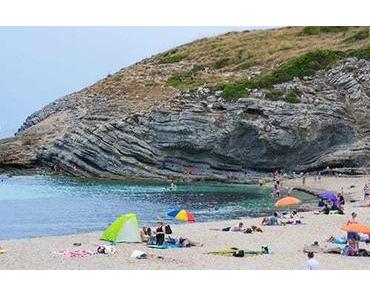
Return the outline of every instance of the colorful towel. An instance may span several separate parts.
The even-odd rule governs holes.
[[[94,252],[89,250],[74,250],[70,251],[66,250],[68,251],[63,251],[59,253],[61,254],[67,258],[83,258],[91,256],[97,253]]]
[[[259,251],[251,250],[241,250],[237,248],[232,248],[223,250],[208,252],[207,254],[217,255],[222,256],[236,256],[242,252],[243,256],[241,257],[247,257],[259,255],[268,254],[270,253],[268,247],[261,247],[263,248]]]
[[[167,243],[166,243],[162,245],[147,245],[147,247],[151,248],[160,249],[164,249],[177,248],[181,248],[180,244],[178,243],[173,244]]]

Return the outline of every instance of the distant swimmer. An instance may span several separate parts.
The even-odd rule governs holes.
[[[172,191],[176,190],[177,187],[173,181],[171,181],[170,190]]]

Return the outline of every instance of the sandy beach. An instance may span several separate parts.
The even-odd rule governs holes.
[[[244,234],[237,232],[230,232],[214,231],[210,229],[236,225],[240,220],[199,223],[179,224],[173,226],[174,237],[183,236],[202,243],[202,247],[160,250],[147,248],[144,244],[128,244],[122,243],[117,245],[117,253],[113,255],[94,255],[82,258],[67,258],[58,253],[61,251],[82,249],[95,251],[98,245],[105,243],[99,240],[101,232],[63,236],[1,241],[0,246],[6,250],[5,254],[0,255],[0,269],[172,269],[303,269],[303,264],[306,260],[306,256],[302,250],[305,244],[310,244],[317,240],[322,246],[331,246],[324,241],[331,235],[338,236],[344,234],[340,229],[347,221],[352,211],[358,212],[358,220],[362,223],[370,225],[370,208],[360,207],[363,197],[363,187],[365,182],[369,181],[370,176],[358,177],[323,177],[320,182],[315,182],[313,177],[306,178],[305,188],[312,191],[329,190],[337,192],[343,187],[346,201],[345,210],[345,215],[315,215],[312,211],[302,213],[304,225],[272,226],[263,226],[263,233]],[[322,269],[370,269],[370,258],[362,257],[348,257],[332,254],[317,254],[316,258],[319,262]],[[271,254],[240,258],[211,255],[208,252],[235,247],[242,249],[260,250],[263,245],[269,246]],[[131,253],[135,250],[140,250],[154,256],[147,259],[140,259],[130,258]],[[241,221],[248,226],[255,225],[260,225],[261,218],[242,218]],[[284,187],[302,187],[302,180],[284,180]],[[370,245],[361,244],[361,246],[370,249]],[[82,243],[77,247],[72,243]],[[358,200],[351,204],[350,200]],[[163,259],[155,257],[162,255]]]

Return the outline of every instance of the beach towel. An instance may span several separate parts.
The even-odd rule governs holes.
[[[181,248],[180,244],[178,242],[176,243],[165,243],[162,245],[160,245],[150,244],[146,246],[150,248],[160,249],[164,249],[177,248]]]
[[[67,250],[65,251],[60,252],[60,254],[67,258],[83,258],[91,256],[97,253],[94,252],[89,250],[75,250],[69,251]]]
[[[256,255],[270,254],[270,251],[268,247],[264,246],[262,246],[261,250],[258,251],[254,250],[246,250],[240,249],[233,247],[228,249],[215,251],[209,252],[207,254],[217,255],[222,256],[226,256],[243,257],[258,256]]]

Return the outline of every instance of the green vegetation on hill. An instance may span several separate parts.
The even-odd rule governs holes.
[[[370,60],[370,40],[368,27],[308,26],[310,27],[290,27],[227,33],[223,35],[200,39],[173,49],[145,60],[127,71],[124,69],[97,83],[91,89],[96,93],[114,97],[120,94],[121,90],[125,92],[133,92],[137,98],[144,98],[149,95],[162,100],[172,97],[175,91],[173,88],[184,90],[188,89],[192,90],[197,87],[204,84],[214,88],[222,89],[224,98],[232,100],[239,97],[248,96],[253,89],[267,90],[274,89],[273,85],[289,81],[296,77],[300,78],[312,75],[318,70],[333,66],[341,59],[345,57],[356,57]],[[298,101],[293,94],[280,96],[276,94],[271,96],[279,100]]]
[[[346,42],[351,43],[362,40],[367,39],[369,36],[369,30],[366,26],[365,28],[361,28],[359,31],[355,32],[355,33],[344,40]]]
[[[186,88],[190,89],[194,88],[197,84],[196,76],[199,71],[203,70],[202,66],[197,65],[192,68],[192,69],[188,70],[180,71],[175,72],[167,81],[167,85],[178,88]]]
[[[363,59],[370,60],[370,47],[366,47],[368,48],[365,48],[353,50],[348,51],[347,55],[355,57],[359,59]]]
[[[348,31],[349,27],[343,26],[305,26],[299,34],[300,36],[311,35],[318,35],[322,33],[335,33]]]
[[[186,54],[178,53],[174,52],[170,52],[163,55],[160,59],[158,63],[161,64],[165,64],[176,63],[181,61],[186,58]]]
[[[286,82],[291,80],[295,77],[301,78],[312,75],[317,71],[328,67],[336,63],[344,54],[340,52],[327,50],[320,50],[308,53],[292,59],[281,65],[277,68],[266,74],[252,79],[241,80],[234,83],[223,85],[223,97],[226,99],[232,99],[245,96],[248,96],[251,90],[257,88],[270,88],[275,84]]]

